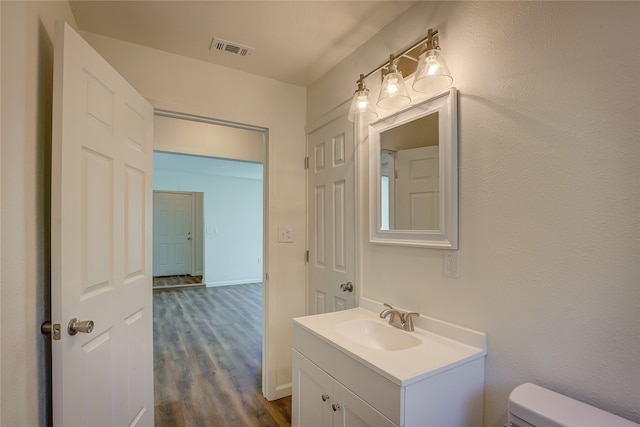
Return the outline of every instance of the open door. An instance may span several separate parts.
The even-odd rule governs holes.
[[[55,36],[52,171],[52,280],[51,300],[52,326],[53,426],[153,426],[152,271],[151,233],[152,229],[152,155],[153,107],[140,95],[66,23],[57,22]]]

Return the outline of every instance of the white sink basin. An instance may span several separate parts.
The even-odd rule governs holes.
[[[421,345],[423,341],[410,333],[381,322],[368,319],[359,319],[342,322],[335,325],[338,332],[346,338],[356,343],[372,349],[390,351],[404,350]]]
[[[346,310],[294,318],[293,336],[294,348],[312,360],[324,359],[322,363],[334,364],[335,359],[331,352],[323,350],[322,342],[371,369],[398,385],[405,386],[430,376],[435,375],[474,359],[483,357],[486,353],[486,339],[483,333],[464,328],[426,316],[414,317],[415,332],[407,332],[389,325],[387,321],[379,318],[379,313],[384,307],[382,303],[360,297],[360,307]],[[337,369],[350,369],[338,364]]]

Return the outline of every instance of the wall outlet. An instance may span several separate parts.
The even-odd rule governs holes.
[[[460,268],[460,259],[459,250],[444,250],[444,263],[443,268],[444,272],[444,276],[455,278],[459,278]]]
[[[279,225],[281,226],[278,226],[278,242],[289,243],[293,242],[293,230],[292,226],[283,225]]]

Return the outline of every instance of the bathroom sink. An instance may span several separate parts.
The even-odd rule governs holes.
[[[372,349],[390,351],[405,350],[422,344],[422,340],[408,332],[402,330],[381,322],[368,319],[357,319],[338,323],[335,325],[338,332],[344,337],[356,343]]]
[[[335,366],[335,374],[342,377],[352,370],[353,364],[335,364],[339,354],[344,354],[348,359],[363,365],[396,384],[400,386],[409,385],[474,360],[483,358],[486,354],[486,338],[485,334],[422,315],[414,319],[415,332],[408,332],[392,326],[379,317],[380,311],[385,308],[382,303],[360,297],[360,306],[350,309],[295,318],[293,322],[293,337],[294,349],[316,364]],[[330,352],[324,344],[329,344]]]

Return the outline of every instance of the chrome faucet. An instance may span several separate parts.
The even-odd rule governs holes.
[[[385,309],[379,314],[380,318],[385,318],[389,315],[389,324],[397,328],[410,332],[414,331],[413,318],[415,316],[419,316],[419,313],[415,312],[403,312],[399,310],[393,308],[391,305],[384,303]]]

